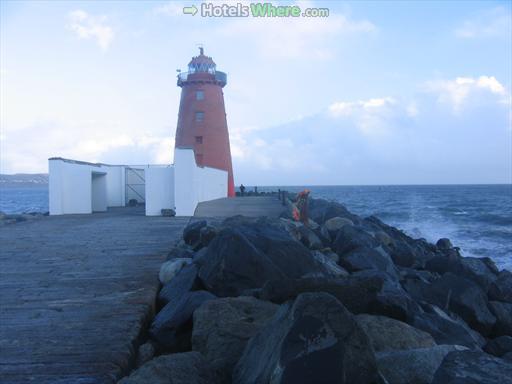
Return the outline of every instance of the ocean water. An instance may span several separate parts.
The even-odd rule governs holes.
[[[435,242],[442,237],[449,237],[454,245],[460,247],[464,256],[489,256],[501,267],[512,270],[512,185],[461,185],[453,186],[443,185],[441,186],[331,186],[259,187],[259,191],[275,191],[279,188],[293,192],[297,192],[306,188],[310,189],[312,197],[338,201],[346,206],[352,212],[362,216],[374,215],[388,224],[398,227],[413,237]],[[48,212],[48,187],[15,187],[13,188],[0,188],[0,210],[7,213],[40,212]]]

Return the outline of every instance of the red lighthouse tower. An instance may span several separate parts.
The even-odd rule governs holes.
[[[182,87],[175,143],[175,148],[193,148],[197,165],[210,167],[224,170],[228,172],[228,196],[232,198],[235,194],[229,138],[222,88],[227,84],[227,77],[225,73],[218,71],[212,58],[205,55],[202,47],[199,56],[193,57],[188,66],[188,72],[178,74],[177,86]]]

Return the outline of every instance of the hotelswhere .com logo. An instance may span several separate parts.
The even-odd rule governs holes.
[[[274,5],[271,3],[256,3],[244,4],[240,3],[234,4],[224,4],[209,2],[204,2],[197,6],[195,5],[183,7],[183,14],[195,16],[197,14],[203,17],[329,17],[329,8],[302,8],[297,5]]]

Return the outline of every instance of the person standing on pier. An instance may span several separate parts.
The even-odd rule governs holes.
[[[244,196],[245,190],[246,189],[244,185],[242,183],[240,186],[240,192],[242,197]]]

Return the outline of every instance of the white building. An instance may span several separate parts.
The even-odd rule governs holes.
[[[106,211],[108,207],[126,206],[132,198],[145,205],[146,215],[152,216],[161,215],[163,209],[175,209],[177,216],[192,216],[198,203],[227,196],[228,172],[220,169],[197,166],[193,148],[175,148],[174,165],[155,165],[134,166],[122,165],[111,165],[56,158],[49,158],[49,215],[76,214],[87,214]]]

